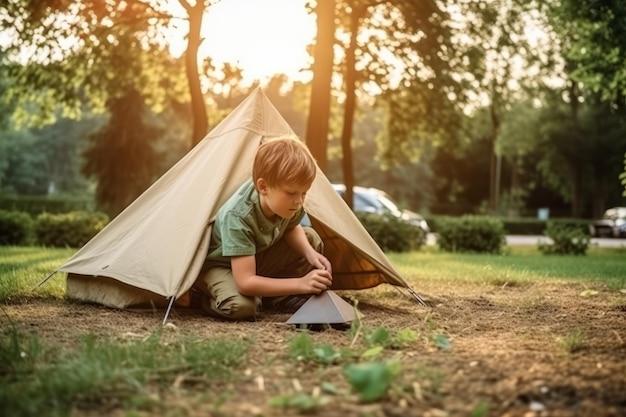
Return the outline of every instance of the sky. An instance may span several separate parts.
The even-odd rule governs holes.
[[[219,68],[225,62],[234,64],[243,69],[243,76],[247,81],[258,80],[263,81],[278,73],[287,74],[291,79],[304,81],[310,79],[310,73],[302,70],[310,64],[310,58],[307,53],[307,46],[313,41],[316,30],[314,16],[308,15],[305,6],[306,0],[222,0],[209,8],[204,17],[202,34],[205,39],[199,52],[201,56],[210,55]],[[184,35],[187,29],[185,21],[180,20],[178,31],[168,37],[172,54],[178,56],[183,52],[186,46]],[[186,16],[184,11],[177,0],[169,0],[173,11],[178,16]]]

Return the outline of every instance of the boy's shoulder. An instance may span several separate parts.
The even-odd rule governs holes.
[[[255,206],[258,205],[258,196],[252,180],[248,180],[237,189],[237,190],[224,204],[219,211],[218,217],[226,215],[227,212],[229,216],[235,216],[245,218],[252,216],[255,211]]]

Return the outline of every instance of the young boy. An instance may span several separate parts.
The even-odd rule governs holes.
[[[218,211],[213,228],[207,257],[202,271],[195,285],[203,293],[202,308],[212,315],[233,320],[250,320],[256,317],[261,304],[278,306],[291,304],[296,307],[306,301],[299,295],[318,294],[330,287],[332,283],[331,263],[321,254],[324,245],[318,234],[311,228],[301,226],[300,222],[304,215],[303,204],[305,196],[316,176],[316,165],[309,151],[301,141],[292,137],[283,137],[264,141],[257,150],[252,171],[252,179],[245,182]]]

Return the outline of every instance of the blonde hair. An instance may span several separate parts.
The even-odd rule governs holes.
[[[252,175],[255,185],[259,178],[265,179],[268,185],[272,187],[289,184],[308,186],[312,184],[316,174],[316,164],[314,159],[305,144],[300,141],[297,137],[291,136],[282,136],[263,141],[258,149],[253,164]]]

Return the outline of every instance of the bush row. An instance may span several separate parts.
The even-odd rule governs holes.
[[[57,197],[45,196],[2,195],[0,197],[0,210],[23,212],[36,216],[42,213],[66,213],[76,211],[94,211],[95,207],[93,199],[81,197],[75,197],[61,196]]]
[[[437,241],[440,249],[449,252],[501,253],[506,244],[504,222],[499,218],[483,216],[466,215],[459,217],[441,219],[438,225],[438,236]],[[543,234],[551,239],[551,243],[544,243],[539,245],[539,250],[545,254],[576,255],[585,255],[591,241],[586,229],[581,229],[579,225],[560,222],[548,221]]]
[[[356,215],[364,227],[383,251],[398,252],[405,252],[419,249],[426,241],[425,233],[418,227],[410,224],[392,215],[382,215],[371,213],[357,212]]]
[[[81,247],[106,226],[109,221],[108,215],[98,212],[76,211],[60,214],[42,213],[35,217],[23,212],[0,210],[0,245],[18,245],[37,244],[45,246],[66,247]],[[436,226],[438,236],[437,243],[442,250],[452,252],[500,253],[506,244],[504,223],[502,219],[485,216],[466,215],[458,217],[439,217]],[[385,216],[367,213],[358,213],[357,217],[383,251],[404,252],[418,249],[427,241],[423,231],[391,215]],[[549,245],[540,245],[540,250],[547,254],[572,254],[585,255],[590,240],[585,229],[583,230],[577,225],[549,221],[543,234],[551,238],[553,243]]]
[[[500,218],[505,234],[516,235],[544,235],[549,224],[557,224],[569,228],[578,229],[584,233],[589,233],[589,227],[590,221],[584,219],[556,218],[548,220],[541,220],[533,218]],[[442,216],[433,215],[425,217],[428,223],[432,232],[437,233],[440,223],[445,221],[450,218],[459,218],[456,216]]]
[[[108,215],[98,212],[76,211],[58,214],[48,213],[42,213],[37,216],[32,216],[23,212],[0,210],[0,245],[26,245],[33,244],[45,246],[66,247],[81,247],[101,230],[109,221]]]

